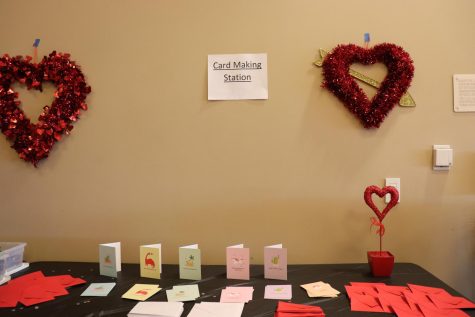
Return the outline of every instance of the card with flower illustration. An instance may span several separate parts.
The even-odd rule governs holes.
[[[199,280],[201,279],[201,253],[197,243],[193,245],[183,246],[179,248],[179,267],[180,279]]]
[[[287,280],[287,249],[283,248],[283,244],[275,244],[277,245],[266,246],[264,249],[264,276],[266,279],[270,279]]]
[[[150,245],[144,245],[140,246],[140,271],[141,277],[160,279],[161,267],[162,267],[161,258],[161,244],[154,244]]]
[[[117,277],[117,272],[121,271],[121,242],[114,242],[116,243],[99,244],[99,255],[100,275],[112,277]]]
[[[226,261],[227,279],[233,279],[250,280],[250,273],[249,269],[250,265],[250,248],[244,248],[244,244],[237,244],[239,245],[230,246],[226,248]]]

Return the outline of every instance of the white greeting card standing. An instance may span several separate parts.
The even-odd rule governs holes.
[[[113,277],[117,277],[117,272],[121,271],[121,242],[114,242],[116,243],[99,244],[99,255],[100,275],[103,275]]]

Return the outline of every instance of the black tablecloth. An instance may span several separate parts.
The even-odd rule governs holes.
[[[40,270],[47,276],[52,275],[70,274],[84,279],[89,283],[69,288],[70,295],[58,297],[56,300],[29,307],[18,306],[14,309],[0,308],[0,317],[15,316],[34,317],[38,316],[51,317],[66,317],[125,316],[138,303],[132,300],[122,299],[121,295],[136,283],[153,284],[159,284],[162,290],[147,301],[167,301],[165,290],[170,289],[175,285],[198,284],[202,296],[195,301],[219,301],[221,290],[227,286],[254,286],[253,300],[246,304],[242,316],[247,317],[272,317],[276,308],[277,300],[264,299],[264,289],[267,284],[292,284],[292,302],[322,307],[327,316],[351,316],[355,317],[364,316],[389,316],[389,314],[377,313],[351,312],[349,303],[344,286],[352,282],[384,282],[391,285],[405,285],[409,283],[444,288],[450,293],[457,296],[462,296],[433,275],[417,265],[406,263],[396,263],[392,276],[388,278],[374,278],[369,273],[368,264],[329,264],[307,265],[288,265],[288,281],[266,280],[263,275],[263,265],[251,265],[251,277],[250,281],[240,280],[226,280],[226,268],[222,265],[210,265],[202,266],[202,280],[198,281],[180,280],[177,265],[163,265],[163,271],[161,280],[141,278],[138,264],[122,264],[122,270],[116,279],[99,275],[99,267],[97,263],[61,262],[37,262],[31,264],[28,269],[16,274],[12,278],[28,273]],[[325,281],[341,292],[339,298],[309,298],[300,285],[318,281]],[[117,282],[116,286],[107,297],[81,297],[80,294],[93,282],[99,283],[110,282]],[[187,316],[195,302],[186,302],[183,316]],[[464,310],[471,316],[475,316],[475,310]]]

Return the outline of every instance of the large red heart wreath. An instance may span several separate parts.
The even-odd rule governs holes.
[[[359,118],[365,128],[378,128],[388,114],[408,89],[414,74],[414,69],[413,62],[409,54],[400,47],[396,45],[387,43],[383,43],[368,49],[351,44],[337,46],[332,52],[327,55],[323,61],[323,71],[324,81],[323,86],[327,88],[337,96],[351,112]],[[370,101],[366,95],[349,73],[350,66],[355,63],[360,63],[366,65],[371,65],[377,63],[382,63],[386,65],[387,69],[387,74],[376,94]]]
[[[12,143],[12,147],[17,151],[20,157],[26,161],[33,163],[36,167],[39,161],[47,157],[55,143],[60,140],[63,134],[69,134],[73,127],[71,123],[79,118],[80,110],[88,110],[85,102],[86,96],[91,92],[91,88],[87,85],[83,74],[77,64],[69,59],[70,55],[52,52],[49,56],[45,56],[39,64],[31,63],[31,57],[28,56],[24,58],[21,56],[11,57],[7,54],[0,58],[0,129]],[[57,87],[54,100],[50,106],[45,106],[36,124],[31,123],[20,107],[17,93],[11,87],[15,81],[26,85],[28,89],[36,89],[42,91],[42,85],[43,81],[50,81]]]

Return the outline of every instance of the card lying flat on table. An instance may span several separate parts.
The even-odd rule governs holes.
[[[200,295],[198,285],[194,284],[195,285],[190,285],[174,286],[171,290],[167,290],[166,292],[168,301],[171,302],[178,302],[193,301],[199,297],[200,297]]]
[[[131,299],[141,301],[143,301],[149,298],[161,290],[161,289],[157,283],[157,285],[151,284],[136,284],[121,296],[123,297],[121,298]]]
[[[183,303],[175,302],[139,302],[129,313],[127,316],[130,317],[180,317],[183,312],[184,308],[183,307]]]
[[[80,295],[83,296],[98,296],[100,297],[107,296],[110,292],[116,285],[116,283],[93,283],[89,285],[89,287]]]
[[[292,285],[266,285],[265,290],[264,298],[267,299],[273,299],[288,300],[292,299]]]
[[[226,288],[222,290],[221,295],[220,302],[233,303],[246,303],[252,300],[253,293],[254,289],[253,287],[226,287]]]
[[[244,303],[230,303],[208,302],[202,302],[195,304],[190,312],[187,317],[241,317],[244,306]]]
[[[302,285],[300,286],[306,290],[309,297],[337,297],[340,293],[339,291],[333,288],[332,288],[330,284],[319,281],[320,282],[316,282]]]

